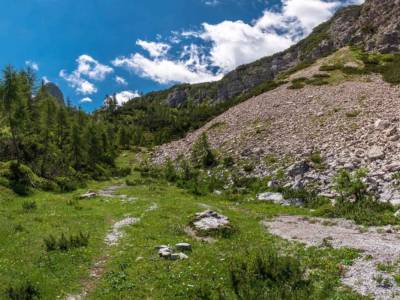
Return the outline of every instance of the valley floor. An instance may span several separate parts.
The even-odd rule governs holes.
[[[141,178],[136,173],[129,177],[139,183],[134,186],[127,186],[124,179],[99,183],[93,182],[87,189],[68,194],[37,192],[32,196],[24,198],[17,197],[6,191],[0,191],[0,289],[2,297],[7,288],[29,281],[39,289],[41,299],[238,299],[228,287],[232,285],[229,271],[234,261],[258,251],[269,251],[273,248],[282,253],[293,256],[307,269],[308,276],[313,279],[318,299],[363,299],[344,285],[340,280],[354,261],[363,256],[348,243],[334,248],[323,239],[321,243],[310,244],[307,248],[301,243],[289,242],[270,234],[263,223],[281,215],[308,216],[313,213],[308,209],[281,206],[270,203],[262,203],[246,198],[236,202],[227,201],[221,196],[216,195],[197,197],[164,182]],[[212,244],[188,236],[185,230],[195,213],[211,209],[228,216],[234,229],[230,236],[217,236]],[[80,232],[90,235],[89,246],[65,251],[46,251],[44,239],[51,234],[57,237],[62,233],[75,234]],[[193,250],[188,253],[189,259],[172,261],[160,258],[155,247],[162,245],[174,245],[182,242],[191,243]],[[88,190],[100,190],[100,196],[82,200],[74,200]],[[36,209],[28,210],[22,208],[22,203],[33,200],[37,203]],[[213,291],[224,291],[225,298],[217,298]],[[275,228],[272,232],[285,238],[292,238],[281,234]],[[125,164],[129,160],[126,156],[119,162]],[[305,238],[299,237],[298,241],[308,243]],[[292,217],[290,224],[297,221],[296,217]]]

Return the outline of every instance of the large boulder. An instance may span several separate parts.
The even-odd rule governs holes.
[[[230,223],[229,218],[216,212],[211,210],[207,210],[205,211],[200,213],[196,213],[195,218],[193,222],[193,226],[197,231],[206,232],[217,231],[225,229],[230,228]]]
[[[287,170],[287,175],[291,177],[302,176],[308,172],[309,172],[311,168],[308,162],[306,161],[301,161],[303,162],[296,163],[290,166]]]

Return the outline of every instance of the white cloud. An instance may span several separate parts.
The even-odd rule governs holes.
[[[152,59],[147,58],[140,54],[136,53],[131,55],[130,57],[119,57],[113,61],[113,65],[119,67],[124,67],[135,72],[140,76],[147,78],[162,84],[178,82],[197,83],[201,82],[218,80],[222,78],[221,74],[216,75],[207,70],[207,65],[198,60],[198,57],[195,58],[172,60],[166,58]]]
[[[118,76],[115,76],[115,82],[118,84],[122,85],[126,85],[128,84],[126,80],[122,77]]]
[[[45,85],[46,84],[50,82],[50,80],[45,76],[43,76],[42,79]]]
[[[158,42],[149,42],[142,40],[139,39],[136,43],[138,45],[148,52],[150,56],[156,58],[161,57],[166,55],[169,50],[170,50],[171,46],[167,44]]]
[[[118,93],[115,95],[118,105],[120,105],[120,106],[125,103],[132,99],[139,97],[140,97],[140,93],[139,95],[138,91],[121,91],[123,92]]]
[[[203,3],[208,6],[216,6],[221,3],[220,2],[219,0],[203,0]]]
[[[265,56],[271,55],[287,48],[302,38],[311,33],[312,29],[319,24],[329,19],[337,9],[344,5],[353,4],[362,0],[333,1],[313,0],[283,0],[281,9],[279,11],[265,10],[262,16],[249,24],[239,21],[225,21],[214,25],[206,23],[202,24],[203,29],[200,33],[200,37],[205,40],[211,42],[212,46],[210,50],[210,59],[213,65],[221,69],[225,73],[232,70],[238,66],[244,64],[249,63]]]
[[[34,71],[39,71],[39,64],[33,61],[29,60],[27,60],[26,62],[25,60],[25,65],[30,68]]]
[[[87,97],[86,97],[82,99],[81,98],[80,103],[92,103],[93,101],[91,98]]]
[[[59,74],[59,76],[68,82],[70,86],[76,90],[76,92],[84,95],[97,93],[97,89],[95,85],[87,80],[80,77],[81,76],[75,73],[75,72],[71,74],[66,74],[65,70],[61,70]]]
[[[59,76],[68,82],[71,87],[75,88],[77,93],[84,94],[92,94],[97,92],[97,88],[93,83],[88,81],[88,79],[99,81],[103,81],[106,77],[106,76],[114,71],[110,66],[104,65],[100,63],[89,55],[84,54],[84,55],[79,56],[76,62],[78,65],[76,69],[69,75],[65,70],[60,70]]]
[[[113,70],[111,67],[102,64],[88,55],[82,55],[75,61],[78,63],[78,67],[76,71],[80,76],[84,75],[91,79],[100,81],[104,80],[107,75],[113,72]]]
[[[112,64],[117,67],[125,67],[141,76],[163,84],[179,82],[195,83],[218,80],[225,74],[240,65],[245,64],[286,49],[310,33],[314,27],[330,18],[338,8],[350,4],[361,4],[364,0],[281,0],[281,5],[279,9],[266,9],[261,17],[249,23],[241,21],[226,21],[216,24],[203,23],[199,31],[190,31],[172,32],[169,42],[181,46],[181,55],[174,58],[168,55],[171,45],[158,42],[149,42],[138,40],[137,44],[149,52],[149,58],[139,53],[134,53],[129,56],[122,56],[115,59]],[[195,45],[193,40],[198,40],[199,44]],[[219,1],[204,0],[211,3]]]

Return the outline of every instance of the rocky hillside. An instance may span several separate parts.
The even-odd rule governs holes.
[[[173,106],[178,106],[189,100],[196,102],[210,101],[212,103],[219,103],[230,99],[268,80],[272,80],[280,73],[296,66],[301,63],[308,63],[325,56],[349,44],[359,45],[368,51],[379,51],[383,53],[395,52],[400,49],[400,37],[399,33],[400,27],[398,20],[400,19],[400,0],[367,0],[363,6],[351,6],[341,10],[329,21],[317,27],[311,35],[286,51],[261,59],[253,63],[241,66],[227,75],[218,82],[193,85],[178,85],[168,90],[154,93],[144,96],[148,100],[155,100],[164,101]],[[125,106],[129,108],[129,103]]]
[[[345,48],[328,57],[320,60],[311,66],[292,75],[285,84],[274,90],[253,98],[230,109],[184,139],[162,146],[157,151],[154,159],[159,162],[168,158],[175,158],[180,154],[186,154],[193,144],[202,133],[207,133],[212,146],[225,156],[235,157],[238,164],[252,162],[255,167],[253,173],[264,176],[273,175],[283,166],[291,178],[290,184],[301,186],[317,181],[321,193],[333,196],[331,188],[332,177],[342,168],[352,170],[362,167],[368,168],[370,188],[384,200],[400,203],[400,195],[396,189],[397,181],[392,178],[400,168],[399,142],[400,138],[399,124],[400,98],[400,87],[385,82],[379,74],[357,74],[356,70],[362,68],[363,62],[359,60],[352,50]],[[353,71],[344,72],[333,67],[339,64]]]

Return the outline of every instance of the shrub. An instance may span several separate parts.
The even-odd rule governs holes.
[[[129,167],[120,167],[122,168],[118,168],[114,170],[113,169],[113,173],[112,175],[116,177],[125,177],[131,175],[132,171],[133,170]]]
[[[317,151],[313,152],[310,156],[310,161],[313,162],[313,163],[318,165],[322,163],[322,159],[321,154],[319,151]]]
[[[44,237],[44,242],[46,249],[47,252],[53,251],[57,249],[57,242],[56,238],[52,235],[49,236],[45,238]]]
[[[223,166],[227,168],[232,167],[235,163],[235,162],[232,156],[226,156],[228,157],[224,157],[223,160]]]
[[[307,79],[308,78],[302,77],[295,79],[291,81],[291,83],[292,85],[287,88],[291,89],[301,89],[305,87],[305,83]]]
[[[9,287],[6,292],[7,297],[11,300],[31,300],[40,299],[40,294],[39,289],[30,282],[28,281],[17,287]]]
[[[35,201],[25,201],[22,203],[22,207],[24,211],[28,211],[35,210],[37,207],[37,205]]]
[[[75,190],[79,187],[79,185],[78,181],[72,178],[68,177],[56,177],[55,180],[59,187],[62,193],[63,192],[71,192]]]
[[[10,180],[10,185],[14,192],[20,195],[24,196],[30,194],[31,188],[35,186],[35,184],[37,177],[30,168],[26,166],[15,161],[11,161],[9,167],[9,175],[8,179]]]
[[[89,234],[86,234],[86,235],[81,232],[80,231],[78,235],[71,235],[67,238],[63,232],[58,240],[52,235],[46,238],[44,238],[44,242],[46,249],[47,252],[58,250],[63,251],[67,251],[70,249],[83,247],[87,247],[89,243]]]
[[[345,218],[353,220],[359,224],[381,226],[379,225],[398,224],[399,220],[394,215],[394,207],[389,203],[384,203],[377,200],[372,195],[367,192],[367,186],[363,180],[366,175],[366,171],[362,169],[350,173],[344,170],[340,171],[335,180],[335,190],[340,193],[340,197],[337,198],[334,206],[324,206],[316,213],[321,216],[333,218]]]
[[[243,167],[243,170],[248,173],[251,173],[255,168],[255,167],[254,163],[250,162],[246,163]]]
[[[394,215],[394,207],[389,203],[384,203],[377,200],[370,196],[368,196],[359,201],[355,202],[348,201],[347,199],[340,197],[336,200],[336,204],[333,206],[326,206],[317,211],[317,215],[332,218],[344,218],[354,220],[358,224],[370,226],[381,226],[391,224],[399,224],[399,220]]]
[[[342,199],[348,199],[352,198],[356,201],[359,201],[363,199],[367,196],[367,185],[363,181],[367,174],[365,169],[360,169],[356,171],[355,170],[352,174],[345,170],[341,170],[338,174],[335,179],[335,190],[340,194]]]
[[[174,165],[171,160],[168,160],[165,165],[164,168],[164,176],[166,180],[170,182],[174,182],[178,179],[178,175]]]
[[[337,64],[333,65],[323,65],[318,69],[321,71],[325,71],[327,72],[332,71],[339,70],[344,66]]]
[[[271,249],[267,249],[267,251],[260,252],[255,255],[245,255],[235,259],[232,263],[229,271],[230,275],[231,288],[238,299],[247,299],[251,300],[262,299],[310,299],[313,294],[313,286],[311,281],[306,279],[305,270],[300,264],[298,260],[289,256],[282,256]]]
[[[217,164],[217,161],[214,154],[211,149],[208,140],[207,134],[203,133],[200,137],[194,144],[192,148],[191,159],[192,162],[194,167],[199,168],[208,168],[213,166]]]

